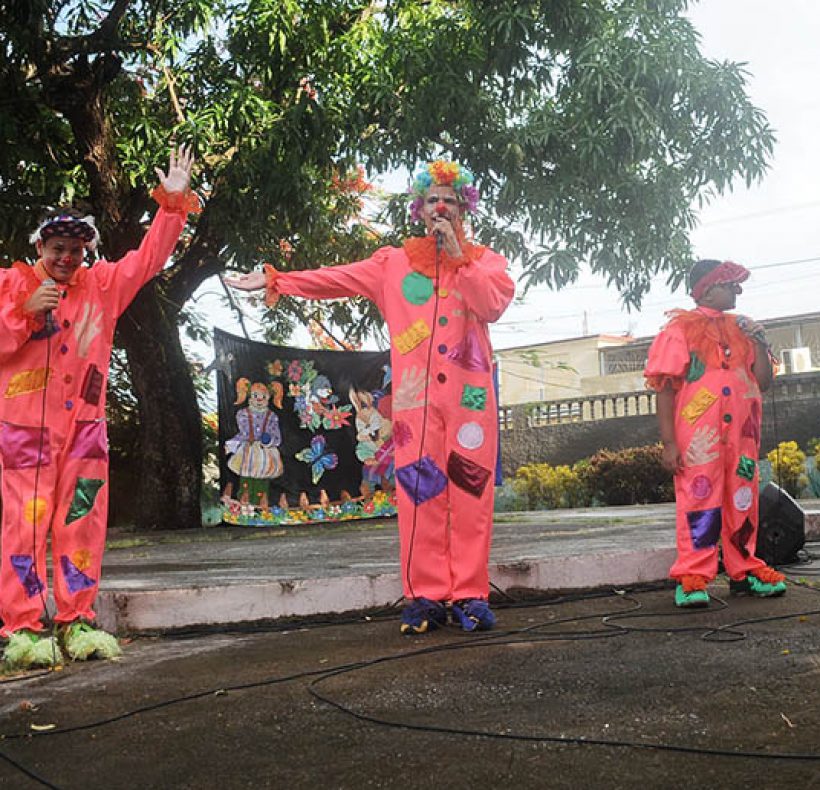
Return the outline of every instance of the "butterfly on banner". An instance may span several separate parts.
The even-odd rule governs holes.
[[[330,452],[325,452],[326,438],[322,435],[315,435],[311,440],[310,446],[299,451],[294,455],[298,460],[311,465],[312,475],[312,481],[314,485],[318,483],[326,470],[330,470],[336,468],[338,464],[338,457],[336,453]]]

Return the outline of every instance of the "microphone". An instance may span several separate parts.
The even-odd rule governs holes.
[[[442,250],[444,242],[444,236],[443,232],[439,230],[435,230],[434,233],[436,237],[436,251],[439,252]],[[437,215],[442,217],[447,218],[447,209],[445,205],[440,203],[435,206],[435,211]]]
[[[45,323],[45,329],[52,334],[56,327],[55,321],[51,310],[47,310],[44,317]],[[56,281],[51,278],[47,278],[42,281],[41,285],[46,286],[55,286],[57,285]]]
[[[766,348],[770,348],[765,332],[762,327],[758,327],[753,333],[748,331],[752,323],[751,319],[743,315],[738,315],[736,319],[737,327],[755,341]]]

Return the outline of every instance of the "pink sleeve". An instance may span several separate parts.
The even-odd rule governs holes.
[[[174,250],[186,221],[186,214],[182,211],[170,211],[160,208],[138,249],[130,252],[117,262],[99,261],[91,268],[90,273],[95,279],[101,290],[107,294],[111,311],[118,317],[122,314],[143,286],[161,270]]]
[[[690,359],[690,353],[685,338],[681,329],[672,323],[662,330],[657,336],[649,349],[647,362],[644,372],[648,387],[657,390],[663,389],[668,381],[675,389],[679,389],[687,372]]]
[[[487,248],[480,258],[458,269],[456,276],[456,286],[463,296],[467,307],[482,321],[491,323],[497,320],[504,312],[514,296],[515,287],[513,282],[506,272],[507,262],[505,258]]]
[[[5,271],[0,286],[0,361],[16,353],[26,342],[38,326],[42,329],[42,321],[38,321],[34,315],[28,313],[23,309],[22,305],[30,295],[23,290],[23,285],[13,271]]]
[[[268,292],[273,288],[277,294],[298,296],[310,299],[330,299],[357,296],[363,296],[373,301],[381,309],[383,305],[382,298],[385,266],[389,256],[389,248],[380,248],[370,258],[348,264],[337,266],[328,266],[313,270],[289,272],[268,272]]]

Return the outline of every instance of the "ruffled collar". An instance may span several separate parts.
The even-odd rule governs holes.
[[[436,241],[434,235],[422,237],[412,237],[405,240],[403,247],[413,270],[429,277],[436,277]],[[459,241],[462,251],[462,256],[454,259],[443,250],[441,251],[439,267],[442,272],[456,271],[461,267],[481,257],[485,249],[483,246],[471,244],[461,234]]]

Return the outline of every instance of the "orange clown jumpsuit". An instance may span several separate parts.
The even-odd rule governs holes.
[[[698,575],[713,581],[718,571],[718,542],[722,537],[722,558],[730,578],[740,581],[751,571],[766,566],[755,554],[758,526],[758,456],[761,427],[761,395],[752,367],[755,357],[753,342],[737,328],[736,316],[702,306],[692,311],[676,311],[672,319],[655,339],[649,351],[645,374],[649,387],[661,391],[668,381],[676,391],[674,403],[676,441],[684,466],[674,477],[677,509],[676,523],[677,557],[669,576],[678,580],[687,575]]]
[[[0,613],[3,636],[21,629],[42,630],[41,616],[46,595],[46,539],[51,530],[56,621],[66,623],[79,618],[94,620],[93,603],[97,594],[107,523],[108,497],[108,447],[105,414],[106,384],[116,321],[144,284],[159,272],[174,249],[184,225],[187,211],[160,209],[139,248],[116,263],[100,260],[90,268],[80,267],[68,285],[57,284],[62,297],[49,325],[24,311],[23,304],[48,276],[40,262],[33,267],[19,262],[4,273],[0,282],[0,465],[2,469],[2,558],[0,562]]]
[[[280,293],[318,299],[363,295],[375,303],[386,320],[391,339],[393,429],[404,596],[441,601],[488,597],[489,588],[488,565],[491,538],[497,439],[497,408],[492,379],[491,348],[487,324],[499,319],[514,295],[514,284],[506,273],[506,259],[488,249],[463,243],[464,257],[455,260],[442,252],[436,277],[434,237],[408,239],[402,248],[385,247],[376,251],[370,258],[350,264],[311,271],[280,273],[266,266],[268,301]]]

